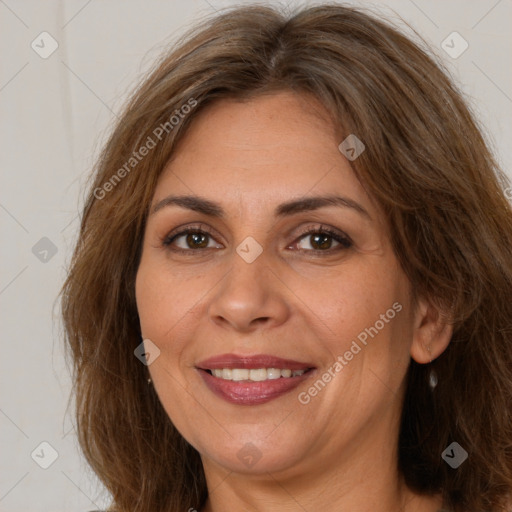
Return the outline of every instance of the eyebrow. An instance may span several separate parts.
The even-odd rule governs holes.
[[[290,216],[299,213],[316,210],[323,207],[334,206],[348,208],[352,209],[371,220],[371,217],[365,208],[355,201],[346,197],[331,195],[319,196],[305,197],[289,201],[278,205],[275,210],[275,217],[281,217]],[[211,217],[221,218],[225,218],[225,211],[219,203],[194,195],[183,195],[179,196],[169,196],[159,201],[151,210],[150,215],[152,215],[164,208],[170,206],[177,206],[198,212]]]

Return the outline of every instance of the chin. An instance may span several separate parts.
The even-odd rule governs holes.
[[[274,443],[259,444],[249,441],[239,446],[234,446],[226,447],[226,451],[205,452],[205,456],[228,471],[241,474],[260,475],[264,475],[286,472],[297,467],[301,457],[297,452],[293,442],[288,446],[281,446],[277,451]]]

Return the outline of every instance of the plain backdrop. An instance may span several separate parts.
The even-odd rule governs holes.
[[[0,0],[0,39],[2,44],[0,82],[1,158],[0,218],[2,250],[0,273],[1,334],[0,411],[2,465],[0,479],[0,511],[5,512],[80,512],[105,507],[109,497],[80,455],[73,426],[72,408],[65,414],[72,383],[63,356],[62,332],[55,303],[76,237],[86,181],[92,165],[126,97],[159,54],[199,18],[236,3],[223,0],[43,0]],[[389,0],[382,2],[350,2],[375,8],[380,14],[403,24],[405,32],[411,33],[409,25],[421,34],[446,64],[480,120],[503,168],[510,174],[511,156],[512,69],[510,65],[512,4],[511,0]],[[453,39],[451,56],[442,47],[448,35]],[[318,2],[300,2],[307,6]]]

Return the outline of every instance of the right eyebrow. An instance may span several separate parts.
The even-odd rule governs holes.
[[[175,205],[201,213],[209,216],[221,218],[225,217],[225,213],[220,205],[212,201],[196,196],[168,196],[157,203],[151,210],[150,215],[154,214],[165,207]]]

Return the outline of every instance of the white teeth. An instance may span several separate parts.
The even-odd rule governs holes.
[[[249,379],[253,381],[263,381],[267,379],[267,370],[263,368],[261,369],[251,369],[249,373]]]
[[[271,368],[267,369],[267,378],[272,380],[273,379],[277,379],[281,377],[281,370],[279,369],[274,368]]]
[[[269,380],[273,380],[281,378],[289,378],[303,375],[306,370],[296,370],[272,368],[246,369],[236,369],[225,368],[221,369],[216,369],[210,370],[213,376],[227,380],[237,381],[250,380],[255,382]]]
[[[247,369],[232,369],[232,380],[235,381],[248,380],[249,378],[249,370]]]

